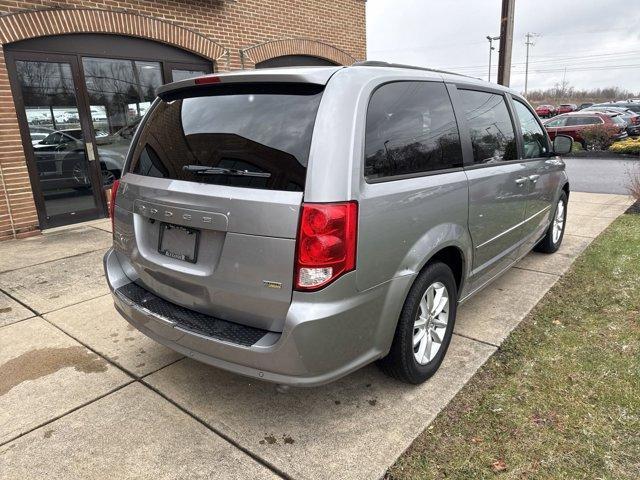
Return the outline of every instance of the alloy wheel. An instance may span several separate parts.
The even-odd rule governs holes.
[[[72,172],[73,179],[80,185],[85,185],[89,184],[89,179],[87,170],[85,166],[80,162],[76,162],[73,167]]]
[[[414,323],[413,334],[413,350],[415,359],[419,364],[424,365],[432,361],[440,349],[445,335],[449,319],[449,293],[445,285],[439,282],[435,282],[429,286],[420,302],[417,318]]]
[[[104,169],[101,170],[101,175],[102,183],[103,187],[109,187],[113,184],[116,179],[116,177],[114,173],[108,170]]]
[[[557,205],[555,217],[553,221],[552,237],[554,245],[558,242],[562,234],[564,226],[565,218],[565,205],[563,200],[560,200]]]

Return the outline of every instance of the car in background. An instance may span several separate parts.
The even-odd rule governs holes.
[[[30,125],[29,128],[29,132],[31,140],[32,145],[35,145],[39,143],[52,133],[55,131],[45,127],[41,127]]]
[[[80,188],[89,186],[90,182],[87,167],[85,144],[81,128],[53,131],[40,141],[33,144],[36,165],[41,181],[56,189],[65,188]],[[120,151],[98,146],[98,153],[101,169],[101,176],[104,187],[109,186],[120,176],[127,153]],[[96,138],[104,137],[105,133],[101,131],[96,131]]]
[[[640,114],[640,102],[630,101],[625,102],[623,101],[619,102],[609,102],[592,105],[595,107],[603,107],[624,108],[630,110],[636,113]]]
[[[595,103],[590,102],[586,102],[586,103],[579,104],[581,105],[577,108],[578,111],[583,110],[592,106]]]
[[[606,114],[612,117],[620,116],[627,124],[626,131],[631,136],[635,136],[640,135],[640,114],[636,113],[632,110],[620,107],[602,107],[594,106],[584,111],[595,111]]]
[[[573,112],[560,115],[548,120],[543,123],[552,141],[558,135],[565,135],[571,137],[575,142],[579,142],[585,150],[588,144],[582,134],[588,128],[600,125],[610,128],[612,132],[612,139],[619,140],[627,137],[626,126],[626,122],[619,116],[612,116],[599,112]]]
[[[572,112],[577,110],[577,105],[573,104],[561,104],[557,109],[557,115]]]
[[[547,118],[552,117],[556,115],[556,109],[555,107],[551,105],[546,104],[544,105],[540,105],[535,108],[535,111],[538,116],[542,118]]]

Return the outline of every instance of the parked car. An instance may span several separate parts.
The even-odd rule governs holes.
[[[436,372],[450,344],[458,306],[533,249],[554,253],[562,242],[570,188],[563,161],[555,154],[570,152],[572,139],[557,135],[553,154],[547,133],[526,100],[513,90],[464,76],[376,62],[366,62],[349,67],[273,69],[198,77],[163,86],[135,134],[122,178],[113,186],[113,246],[104,257],[105,272],[117,310],[137,329],[159,342],[200,361],[244,375],[281,384],[308,386],[330,382],[377,359],[386,372],[406,382],[421,383]]]
[[[30,125],[29,128],[29,132],[32,145],[38,144],[39,143],[52,133],[55,131],[45,127],[41,127]]]
[[[554,106],[550,105],[540,105],[535,108],[535,112],[537,113],[539,117],[544,118],[546,118],[551,117],[556,115],[556,109]]]
[[[79,188],[88,187],[90,183],[86,155],[85,144],[81,128],[53,131],[43,139],[33,144],[34,154],[37,168],[41,183],[48,189]],[[98,154],[101,167],[101,173],[103,185],[108,186],[112,184],[115,179],[119,178],[125,158],[125,153],[110,150],[103,147],[98,147]],[[102,137],[101,132],[97,131],[95,136]]]
[[[572,112],[577,110],[577,105],[573,104],[561,104],[557,109],[557,114],[560,114]]]
[[[604,126],[611,129],[611,135],[614,140],[618,140],[627,137],[626,126],[626,122],[617,116],[613,117],[601,112],[573,112],[557,116],[544,122],[544,125],[549,134],[550,138],[553,139],[559,134],[569,136],[576,142],[580,143],[585,150],[588,146],[583,134],[584,130],[599,125]]]
[[[578,108],[577,109],[578,111],[583,110],[592,106],[593,105],[595,105],[591,102],[588,102],[580,104]]]
[[[594,107],[605,107],[624,108],[632,111],[636,113],[640,114],[640,102],[634,102],[628,101],[630,102],[614,102],[595,104]]]
[[[611,117],[619,116],[621,118],[626,122],[626,130],[629,135],[633,136],[640,135],[640,115],[628,109],[621,107],[603,107],[593,106],[585,111],[595,111],[607,114]]]

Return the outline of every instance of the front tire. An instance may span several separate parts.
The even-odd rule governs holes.
[[[407,383],[420,384],[435,374],[442,362],[451,341],[457,310],[457,289],[454,275],[448,266],[439,261],[431,264],[419,274],[408,295],[400,315],[393,342],[389,354],[378,362],[381,369],[387,374]]]
[[[567,207],[567,202],[568,198],[566,192],[562,191],[555,208],[551,222],[544,237],[534,248],[535,251],[546,253],[555,253],[559,248],[562,242],[566,225]]]

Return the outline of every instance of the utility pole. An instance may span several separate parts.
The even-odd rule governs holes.
[[[515,0],[502,0],[501,26],[500,35],[499,61],[498,68],[498,83],[508,87],[510,83],[511,64],[513,36],[515,5]]]
[[[498,36],[493,37],[489,36],[486,37],[489,42],[489,63],[488,78],[488,82],[492,81],[491,80],[491,73],[492,55],[492,51],[496,49],[493,46],[493,41],[498,40],[501,38]]]
[[[526,99],[528,88],[528,76],[529,54],[529,50],[530,46],[534,46],[536,44],[530,40],[533,38],[539,36],[539,34],[530,32],[525,35],[526,39],[525,46],[526,44],[526,53],[525,80],[524,95]]]

